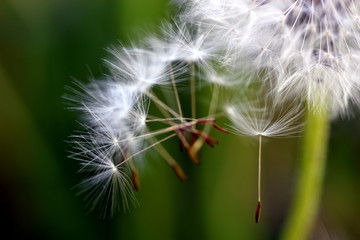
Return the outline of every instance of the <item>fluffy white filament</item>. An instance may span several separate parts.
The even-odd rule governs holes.
[[[264,102],[260,100],[252,101],[248,99],[245,99],[229,105],[225,107],[225,112],[234,125],[232,128],[234,133],[240,135],[258,137],[256,136],[271,137],[284,137],[295,136],[300,133],[302,125],[300,120],[303,115],[302,107],[294,103],[286,105],[282,107],[267,101]]]

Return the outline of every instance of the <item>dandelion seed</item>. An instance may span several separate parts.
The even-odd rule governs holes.
[[[112,77],[122,84],[122,86],[127,85],[141,94],[148,91],[148,90],[157,85],[167,85],[171,80],[170,75],[174,75],[177,76],[183,72],[179,64],[177,68],[173,67],[170,72],[168,68],[168,63],[164,62],[156,52],[145,49],[137,48],[116,48],[114,47],[108,50],[113,55],[113,59],[109,60],[104,60],[111,71]]]
[[[287,137],[296,135],[300,132],[302,125],[299,121],[303,114],[303,112],[301,108],[293,103],[285,107],[280,107],[270,102],[266,102],[245,100],[241,102],[235,103],[228,106],[225,109],[226,114],[233,124],[231,128],[233,133],[243,136],[250,136],[259,138],[258,139],[258,198],[255,219],[256,223],[260,222],[261,204],[261,178],[262,142],[264,137]]]
[[[101,208],[104,217],[108,214],[112,216],[114,214],[119,210],[119,202],[122,202],[123,208],[126,209],[131,204],[136,204],[136,198],[130,180],[125,173],[125,169],[116,167],[113,159],[107,156],[106,153],[99,149],[89,148],[90,146],[86,144],[78,143],[77,145],[77,149],[81,149],[82,152],[86,152],[86,154],[73,154],[71,157],[81,162],[82,167],[79,172],[86,173],[86,178],[75,187],[79,189],[79,195],[85,195],[85,200],[87,200],[89,210],[91,211],[97,208]]]
[[[209,33],[201,29],[175,19],[173,24],[167,23],[163,24],[162,29],[162,34],[161,38],[154,37],[150,37],[148,41],[153,50],[161,55],[166,62],[181,61],[188,63],[197,63],[201,65],[207,65],[207,61],[212,58],[216,57],[219,50],[216,46],[210,44],[210,41],[208,41]]]

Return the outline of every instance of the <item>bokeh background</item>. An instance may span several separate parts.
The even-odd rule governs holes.
[[[79,114],[67,111],[62,96],[66,93],[65,86],[70,86],[75,78],[85,83],[91,77],[100,77],[106,72],[102,60],[107,56],[105,48],[120,42],[125,45],[140,39],[148,32],[155,32],[162,21],[177,13],[175,8],[165,0],[0,0],[0,226],[2,237],[10,233],[11,239],[27,238],[36,239],[195,239],[278,239],[289,209],[299,167],[297,155],[301,150],[301,138],[293,139],[270,140],[264,145],[263,170],[263,213],[260,225],[254,223],[254,213],[256,205],[257,144],[245,139],[214,133],[222,142],[214,149],[204,148],[202,152],[202,162],[200,166],[193,166],[185,154],[177,154],[178,149],[173,149],[189,178],[188,183],[181,183],[165,163],[155,155],[149,154],[141,171],[142,188],[138,194],[139,206],[110,218],[101,218],[98,212],[88,213],[82,198],[77,197],[73,188],[81,179],[78,173],[78,163],[66,157],[70,148],[66,141],[73,131],[80,128],[76,122]],[[323,195],[318,218],[313,227],[312,239],[360,239],[359,203],[360,199],[360,115],[355,111],[353,118],[334,121],[332,127]]]

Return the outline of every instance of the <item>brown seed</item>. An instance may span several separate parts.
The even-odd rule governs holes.
[[[193,145],[196,141],[198,139],[198,135],[192,132],[190,134],[190,145]]]
[[[220,131],[225,133],[229,133],[229,131],[225,129],[214,123],[211,125],[216,129]]]
[[[131,177],[134,189],[137,191],[140,189],[140,183],[139,176],[136,170],[134,169],[132,169],[131,172]]]
[[[188,154],[190,158],[195,164],[199,165],[200,163],[200,159],[198,155],[198,151],[192,146],[188,149]]]
[[[255,219],[256,223],[259,223],[260,219],[261,211],[261,203],[262,202],[258,201],[255,215]]]
[[[180,180],[180,181],[184,182],[187,181],[187,178],[181,167],[176,163],[171,166],[177,176]]]
[[[200,131],[198,131],[198,135],[203,139],[203,141],[211,147],[213,147],[220,142],[216,139],[210,136],[204,132]]]

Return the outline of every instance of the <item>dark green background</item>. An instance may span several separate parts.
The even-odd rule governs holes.
[[[134,40],[138,40],[148,32],[156,31],[162,20],[170,17],[177,11],[165,0],[1,0],[0,5],[0,211],[2,237],[9,233],[12,238],[63,239],[263,239],[276,239],[280,232],[289,207],[298,169],[297,156],[301,149],[301,139],[270,140],[265,143],[263,166],[263,216],[260,224],[254,224],[254,212],[256,204],[256,142],[216,133],[221,142],[215,149],[203,148],[201,166],[193,166],[185,155],[178,154],[177,158],[184,167],[190,179],[185,184],[178,181],[164,161],[150,154],[141,170],[142,188],[138,195],[140,206],[113,218],[101,219],[96,211],[88,215],[81,198],[76,197],[76,192],[72,189],[80,180],[77,163],[66,157],[70,148],[66,141],[73,131],[80,128],[75,121],[78,117],[77,113],[67,111],[62,97],[74,78],[84,82],[92,76],[99,77],[106,72],[101,59],[106,57],[105,47],[120,42],[126,45]],[[338,120],[332,126],[328,164],[323,197],[318,218],[314,227],[313,239],[360,239],[359,203],[360,199],[359,175],[360,165],[360,118],[356,115],[350,120]]]

